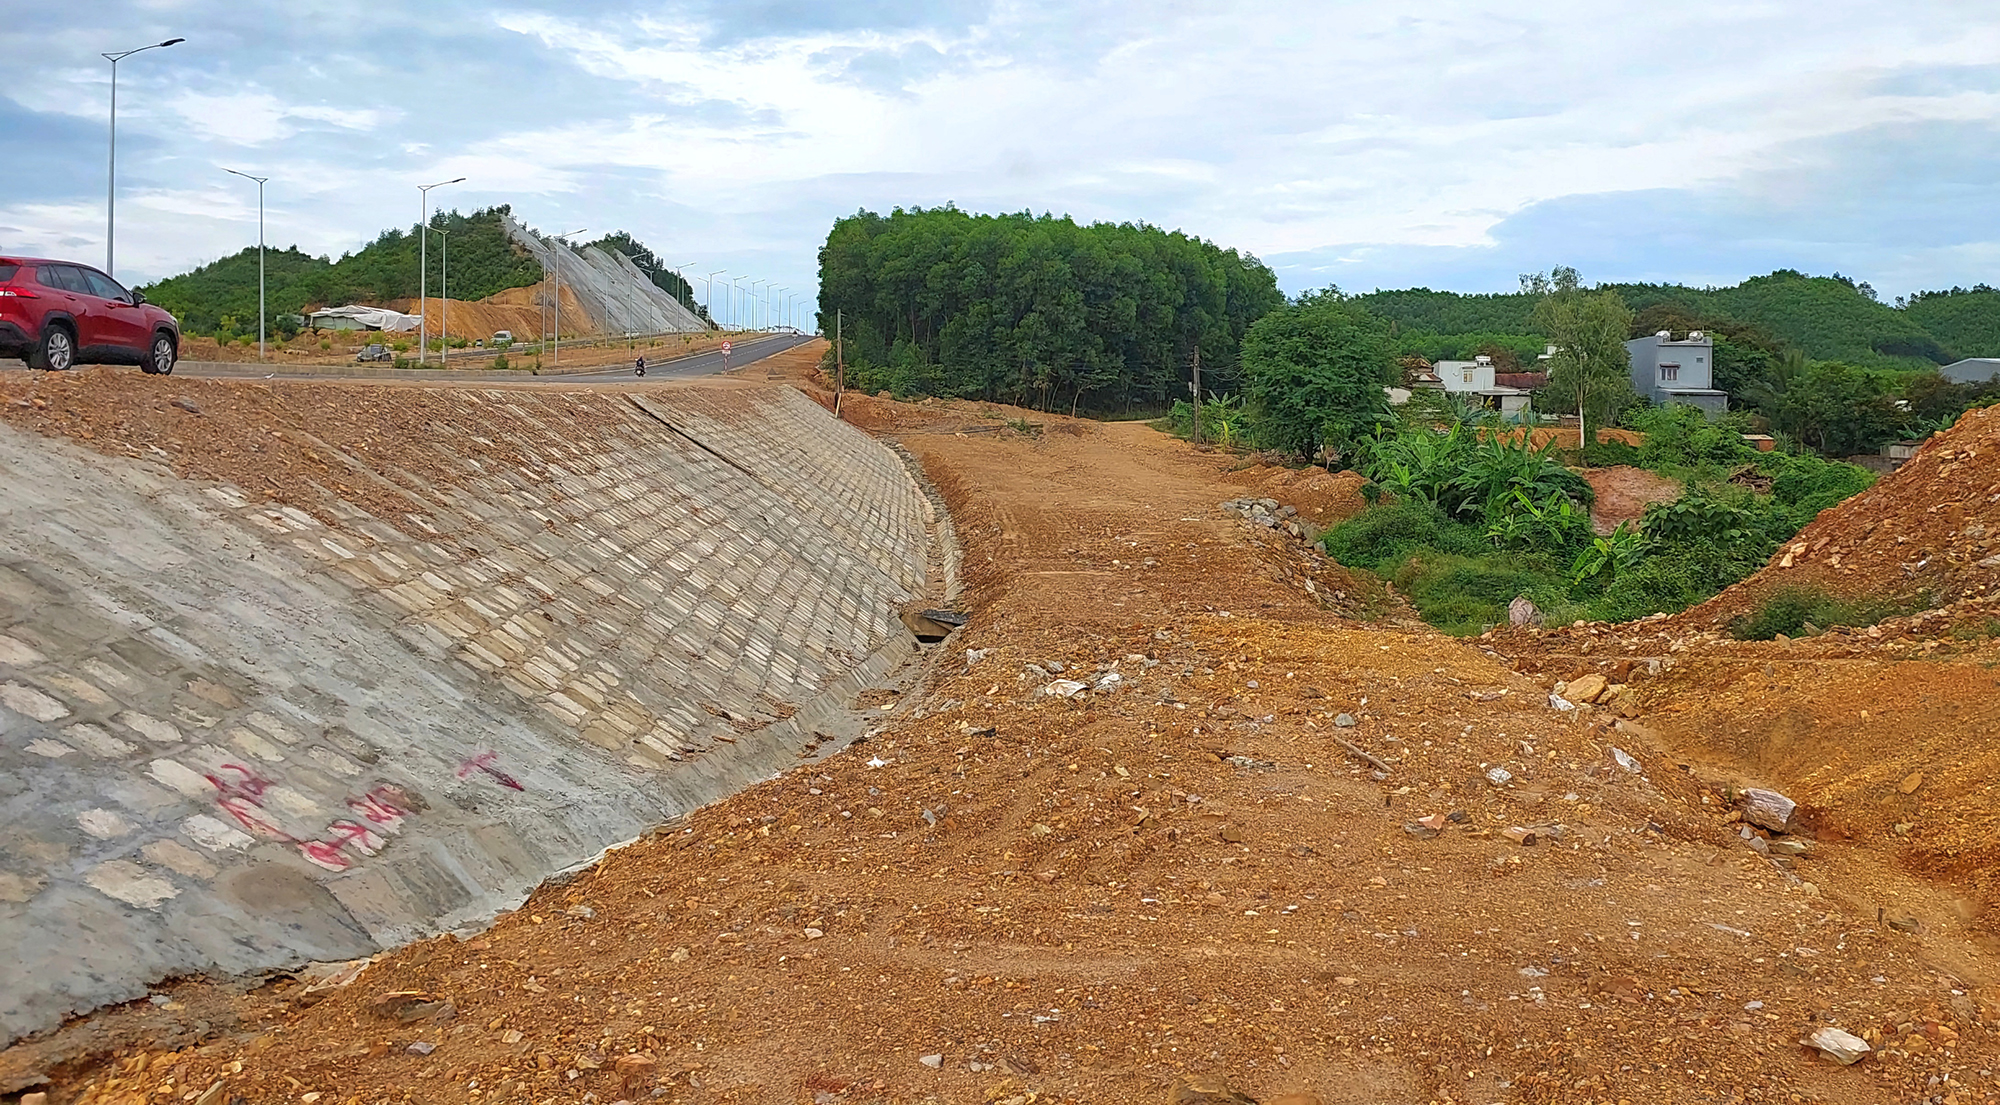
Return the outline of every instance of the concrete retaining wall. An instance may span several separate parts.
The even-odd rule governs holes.
[[[411,429],[409,448],[430,453],[432,477],[370,467],[327,446],[330,485],[374,479],[406,490],[406,517],[376,518],[327,491],[324,523],[298,508],[254,502],[239,488],[182,482],[163,469],[0,428],[0,948],[0,1031],[11,1040],[183,972],[252,972],[307,960],[351,957],[492,915],[552,872],[792,763],[834,725],[840,704],[911,653],[895,609],[923,589],[929,505],[895,456],[790,390],[616,394],[465,390],[462,418]]]

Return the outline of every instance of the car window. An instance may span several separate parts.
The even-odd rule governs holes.
[[[8,264],[0,263],[0,283],[12,281],[19,270],[20,266],[12,264]]]
[[[74,293],[89,295],[94,295],[81,270],[72,264],[56,266],[62,286]]]
[[[102,298],[116,300],[129,300],[129,294],[124,288],[111,279],[93,270],[79,268],[75,270],[85,279],[92,295]]]
[[[37,269],[37,282],[45,287],[58,290],[78,292],[84,291],[83,283],[70,266],[56,265],[44,265]]]

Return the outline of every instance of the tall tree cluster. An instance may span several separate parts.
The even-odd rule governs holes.
[[[1141,224],[1078,224],[1069,218],[1027,214],[977,215],[950,207],[858,213],[835,223],[820,254],[821,327],[829,337],[839,331],[848,365],[859,385],[905,393],[988,399],[1050,410],[1122,411],[1186,397],[1198,351],[1204,392],[1232,392],[1241,386],[1240,344],[1253,321],[1284,304],[1272,271],[1255,258],[1181,233]]]

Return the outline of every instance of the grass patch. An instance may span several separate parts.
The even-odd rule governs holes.
[[[1545,610],[1566,604],[1563,573],[1535,562],[1535,558],[1491,553],[1478,558],[1427,551],[1409,558],[1393,578],[1399,590],[1415,605],[1426,622],[1454,636],[1472,636],[1508,622],[1508,605],[1518,596],[1525,595]]]
[[[1835,626],[1862,627],[1872,625],[1882,620],[1923,609],[1929,603],[1922,597],[1900,601],[1847,601],[1813,587],[1787,587],[1771,593],[1751,612],[1732,621],[1729,627],[1730,635],[1739,640],[1773,640],[1780,636],[1791,638],[1815,635]]]

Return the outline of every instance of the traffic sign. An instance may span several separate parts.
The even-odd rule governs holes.
[[[726,354],[732,350],[732,344],[730,341],[726,340],[722,342],[721,347],[722,352]]]

